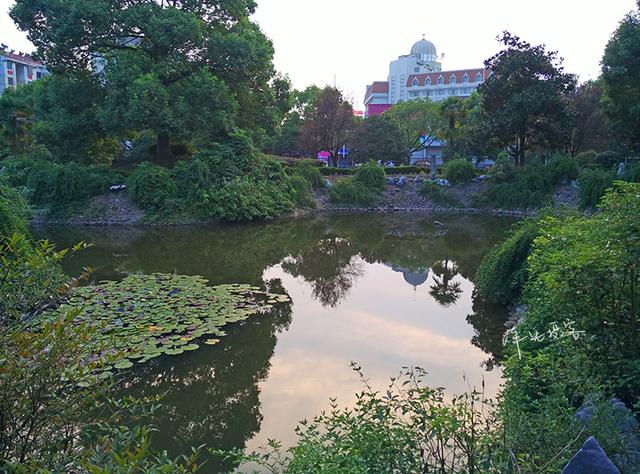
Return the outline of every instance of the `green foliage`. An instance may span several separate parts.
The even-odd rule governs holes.
[[[451,205],[455,205],[456,203],[455,199],[447,195],[443,189],[434,182],[429,180],[425,180],[422,185],[420,192],[421,195],[431,200],[436,204]]]
[[[129,177],[127,181],[128,193],[132,200],[142,208],[149,210],[158,210],[164,207],[169,199],[175,196],[176,192],[176,186],[171,177],[169,171],[165,168],[146,162],[138,166]]]
[[[201,277],[170,274],[154,274],[150,275],[131,275],[119,282],[102,282],[96,286],[86,286],[76,289],[68,300],[57,309],[41,314],[40,321],[54,319],[72,311],[76,312],[75,323],[93,327],[100,332],[93,342],[84,345],[85,356],[104,356],[117,351],[104,373],[111,374],[112,369],[128,369],[135,363],[143,363],[161,355],[179,355],[186,351],[198,349],[199,345],[194,341],[206,336],[210,337],[204,343],[212,345],[220,341],[216,339],[224,335],[222,328],[227,324],[244,320],[255,314],[264,313],[266,301],[283,302],[291,301],[285,294],[266,293],[249,285],[227,285],[209,286],[207,280]]]
[[[405,166],[399,166],[384,168],[385,174],[390,175],[415,174],[418,174],[426,170],[424,167],[412,166],[403,165]],[[321,167],[319,170],[320,174],[324,176],[339,175],[354,175],[358,168],[345,168],[325,167]]]
[[[628,165],[622,177],[626,181],[631,182],[640,183],[640,162],[636,162]]]
[[[491,205],[500,208],[515,209],[539,208],[549,203],[551,199],[551,192],[553,183],[549,165],[545,166],[538,160],[532,160],[524,166],[519,168],[513,168],[500,164],[500,170],[496,169],[485,196],[486,201]]]
[[[306,179],[313,188],[322,188],[324,185],[324,181],[317,166],[315,164],[313,160],[300,160],[296,165],[295,171],[300,175]]]
[[[571,181],[576,179],[578,175],[578,168],[576,159],[569,157],[571,156],[560,154],[555,154],[547,164],[551,178],[554,184],[562,184],[560,183]]]
[[[3,413],[0,422],[0,469],[4,472],[134,472],[192,472],[197,468],[196,453],[188,458],[171,460],[165,454],[157,455],[150,449],[148,437],[151,429],[142,423],[158,409],[152,399],[139,401],[128,398],[117,400],[111,399],[108,392],[111,382],[97,376],[96,372],[110,362],[108,358],[86,360],[84,347],[95,343],[97,331],[73,323],[74,313],[70,313],[42,325],[39,332],[31,332],[21,325],[5,328],[0,334],[0,405]],[[91,420],[86,419],[91,412]]]
[[[456,158],[446,162],[444,166],[444,176],[450,183],[454,185],[466,183],[472,180],[475,176],[475,172],[472,164],[467,160],[460,158]]]
[[[349,204],[370,205],[377,199],[377,193],[360,182],[354,181],[354,178],[345,178],[335,182],[330,192],[330,198],[332,202],[342,204]]]
[[[500,440],[490,431],[492,404],[477,392],[456,396],[450,401],[445,396],[443,388],[431,388],[425,385],[426,372],[419,368],[406,369],[397,377],[392,378],[386,391],[378,392],[371,387],[359,368],[352,364],[356,372],[360,375],[364,388],[357,398],[354,409],[339,408],[335,400],[331,400],[331,410],[316,416],[312,421],[302,421],[296,429],[298,441],[287,453],[282,453],[281,444],[272,441],[265,452],[255,452],[246,455],[240,451],[214,453],[239,462],[253,462],[273,473],[338,473],[361,474],[375,472],[423,473],[428,472],[483,472],[495,463],[500,464]]]
[[[572,421],[577,406],[584,400],[609,400],[616,395],[629,406],[635,406],[639,392],[638,297],[640,282],[637,265],[640,254],[640,184],[617,182],[601,201],[600,211],[589,218],[578,214],[571,216],[548,216],[542,220],[528,262],[529,277],[524,293],[528,311],[523,323],[516,328],[511,340],[519,334],[519,350],[510,342],[511,355],[506,365],[507,382],[504,393],[504,408],[511,412],[506,421],[508,434],[517,432],[519,441],[512,449],[523,461],[523,472],[557,472],[569,455],[564,455],[558,460],[551,456],[554,449],[593,434],[604,445],[611,459],[626,455],[619,441],[620,434],[608,429],[607,424],[616,421],[609,409],[584,431]],[[537,341],[524,336],[528,334],[546,334],[555,326],[568,335],[560,338],[546,337]],[[583,331],[574,337],[572,331]]]
[[[574,89],[576,82],[575,76],[564,72],[556,52],[548,52],[542,44],[534,46],[505,31],[500,39],[505,48],[489,59],[485,63],[491,74],[479,88],[482,99],[482,112],[483,120],[481,124],[490,140],[496,145],[508,149],[511,155],[519,166],[524,166],[527,148],[535,146],[554,149],[562,145],[571,126],[571,116],[566,94]]]
[[[627,146],[636,151],[640,151],[640,117],[637,105],[640,101],[640,66],[637,60],[640,54],[640,8],[631,12],[622,20],[610,39],[602,59],[602,76],[605,88],[604,108],[613,125],[613,129],[623,140]]]
[[[404,139],[401,128],[396,120],[385,114],[381,116],[371,116],[360,123],[356,129],[351,140],[351,146],[354,151],[353,156],[357,162],[365,163],[371,160],[393,161],[395,163],[407,162],[408,157],[403,143]]]
[[[294,175],[289,178],[289,182],[292,188],[292,198],[295,204],[299,207],[311,207],[315,206],[315,202],[312,191],[312,188],[308,180],[302,176],[298,175]]]
[[[530,254],[533,242],[539,233],[539,222],[534,219],[528,219],[514,226],[509,236],[504,241],[493,248],[483,259],[476,272],[474,281],[476,290],[481,297],[490,301],[508,304],[518,299],[528,278],[527,259]]]
[[[357,168],[353,180],[354,184],[361,184],[366,188],[374,192],[382,192],[386,187],[386,177],[384,168],[372,161],[371,161]]]
[[[581,209],[595,208],[604,194],[606,190],[610,188],[614,179],[614,172],[596,168],[594,169],[583,169],[578,178],[580,205]]]
[[[400,129],[402,140],[402,146],[407,157],[413,153],[427,149],[441,136],[446,124],[439,105],[427,99],[423,100],[412,100],[395,104],[392,108],[385,112],[385,115],[395,122]]]
[[[30,212],[30,208],[25,198],[18,192],[5,183],[4,175],[0,175],[0,240],[12,236],[15,232],[26,233],[26,222]]]

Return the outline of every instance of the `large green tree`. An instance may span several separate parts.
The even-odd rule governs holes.
[[[446,124],[438,104],[434,103],[427,99],[419,99],[406,102],[401,102],[395,105],[385,113],[399,125],[402,133],[405,156],[409,159],[413,153],[429,149],[433,145],[435,141],[442,138]]]
[[[351,141],[351,145],[355,152],[356,161],[365,162],[371,160],[390,160],[397,163],[406,162],[407,156],[403,144],[403,137],[402,130],[398,122],[385,114],[381,116],[372,116],[361,122],[356,129]]]
[[[572,156],[588,150],[592,150],[600,152],[608,149],[613,141],[610,131],[610,124],[608,118],[605,114],[602,105],[603,94],[601,81],[588,81],[576,88],[569,96],[572,109],[572,125],[567,143],[567,152]]]
[[[484,62],[491,75],[479,88],[482,98],[482,108],[487,135],[491,137],[497,146],[506,148],[512,158],[520,165],[524,165],[527,150],[535,146],[549,149],[560,148],[566,139],[571,117],[567,93],[574,89],[576,82],[575,76],[565,73],[556,52],[547,51],[543,45],[533,46],[506,31],[499,39],[505,48]]]
[[[607,46],[602,61],[602,75],[606,91],[605,110],[613,124],[615,133],[634,151],[640,151],[640,2],[638,2],[638,10],[630,13],[623,19]]]
[[[252,136],[260,137],[280,121],[286,107],[287,86],[276,76],[272,64],[273,46],[249,17],[255,10],[255,2],[248,0],[17,0],[10,13],[21,29],[25,30],[41,56],[55,73],[102,68],[101,81],[107,91],[101,119],[111,132],[151,130],[157,135],[157,157],[164,160],[171,157],[171,140],[210,141],[225,135],[236,126],[245,127]]]

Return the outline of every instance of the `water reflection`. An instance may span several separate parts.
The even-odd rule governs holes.
[[[427,217],[347,215],[254,225],[207,228],[150,228],[36,229],[35,234],[64,246],[83,240],[96,245],[74,256],[65,263],[69,273],[79,273],[84,265],[96,268],[94,280],[119,279],[132,272],[171,272],[203,275],[213,284],[240,282],[258,285],[282,284],[294,302],[267,316],[252,318],[230,328],[220,344],[176,357],[163,357],[133,373],[122,392],[144,395],[165,393],[165,411],[155,422],[160,432],[156,445],[172,454],[202,444],[222,448],[256,447],[271,436],[292,443],[294,423],[325,408],[329,396],[339,396],[342,403],[349,403],[360,384],[347,367],[351,359],[360,362],[372,379],[383,382],[403,365],[418,364],[429,369],[433,384],[463,391],[462,373],[491,378],[491,386],[498,388],[499,374],[483,372],[499,363],[505,308],[488,305],[473,298],[473,275],[482,257],[512,224],[509,219],[450,216]],[[208,462],[207,473],[230,468]]]

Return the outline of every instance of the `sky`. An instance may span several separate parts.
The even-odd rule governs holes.
[[[435,44],[439,54],[444,53],[443,70],[481,67],[484,60],[500,49],[495,37],[506,29],[533,44],[544,44],[564,58],[565,70],[578,75],[581,81],[596,78],[599,73],[599,64],[605,47],[611,35],[624,15],[635,8],[636,0],[610,0],[604,3],[581,0],[458,0],[454,2],[426,0],[257,0],[258,8],[253,18],[274,43],[276,68],[290,77],[294,87],[301,89],[313,83],[322,86],[336,84],[358,109],[362,108],[365,86],[375,80],[386,80],[389,61],[408,53],[413,43],[421,39],[423,34]],[[13,49],[28,52],[34,49],[23,32],[18,31],[7,14],[13,0],[0,0],[0,41]]]

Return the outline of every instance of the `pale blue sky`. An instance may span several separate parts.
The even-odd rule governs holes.
[[[275,67],[289,75],[295,87],[302,88],[311,84],[332,84],[335,76],[337,84],[347,95],[352,96],[357,107],[361,109],[365,85],[375,80],[385,80],[389,61],[408,52],[412,44],[424,34],[436,45],[439,53],[445,53],[443,69],[479,67],[485,59],[499,50],[495,38],[505,28],[532,43],[544,43],[564,57],[567,71],[577,73],[582,81],[597,77],[603,50],[611,34],[625,14],[635,8],[635,0],[611,0],[605,3],[579,0],[460,0],[453,2],[426,0],[397,0],[386,2],[375,0],[258,0],[258,10],[254,18],[274,43],[276,50]],[[0,41],[15,49],[29,51],[33,49],[22,32],[16,29],[6,13],[14,0],[0,0]]]

